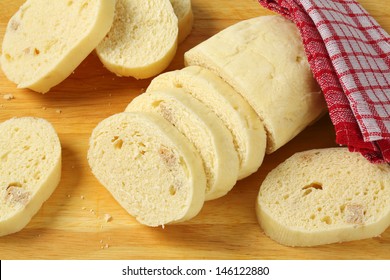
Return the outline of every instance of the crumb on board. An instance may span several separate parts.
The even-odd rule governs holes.
[[[104,218],[105,222],[110,222],[112,220],[112,216],[111,215],[106,213],[105,215],[104,213]]]
[[[3,97],[4,100],[11,100],[15,98],[14,95],[9,93],[10,94],[4,94]]]
[[[61,112],[62,114],[62,110],[60,109],[56,109],[56,111],[55,112],[60,114]]]
[[[82,195],[79,197],[83,200],[86,198],[84,197],[86,196]]]
[[[110,242],[111,238],[112,237],[108,237],[108,239],[109,241],[105,241],[104,239],[100,239],[99,244],[100,244],[100,248],[103,249],[108,249],[110,246],[109,242]]]

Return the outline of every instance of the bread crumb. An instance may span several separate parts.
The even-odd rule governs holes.
[[[109,244],[105,244],[104,248],[105,246],[105,249],[107,249],[109,248]]]
[[[69,194],[66,196],[69,198],[72,196]]]
[[[55,112],[60,114],[61,112],[62,114],[62,110],[60,109],[56,109],[56,111]]]
[[[46,107],[42,107],[43,111],[44,110],[48,109]]]
[[[363,205],[357,204],[347,204],[345,208],[345,218],[347,223],[351,224],[355,224],[359,225],[364,223],[365,214]]]
[[[13,203],[17,203],[23,206],[27,205],[27,204],[30,200],[31,194],[30,192],[23,189],[21,187],[20,183],[15,182],[8,185],[6,189],[6,199]]]
[[[85,198],[82,194],[80,197],[83,201]]]
[[[82,207],[82,210],[86,210],[86,207]]]
[[[3,97],[4,100],[10,100],[15,99],[14,95],[12,94],[4,94]]]
[[[103,242],[103,240],[100,240],[101,245]]]
[[[112,216],[111,215],[106,213],[105,215],[104,213],[104,219],[106,222],[110,222],[112,220]]]

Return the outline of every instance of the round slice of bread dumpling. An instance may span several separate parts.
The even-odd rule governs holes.
[[[96,53],[101,61],[108,70],[119,76],[129,76],[139,79],[143,79],[151,77],[160,73],[167,67],[176,54],[178,35],[178,20],[175,14],[172,6],[169,0],[156,0],[152,1],[136,0],[117,0],[115,14],[114,22],[109,32],[96,48]]]
[[[2,44],[1,67],[8,79],[17,84],[19,88],[28,88],[38,92],[45,93],[68,77],[74,70],[94,49],[109,31],[114,18],[115,0],[74,0],[64,1],[42,0],[28,0],[18,10],[9,21]]]
[[[194,18],[192,10],[191,0],[170,0],[171,3],[176,16],[177,16],[178,20],[178,43],[182,43],[191,32],[193,25]]]
[[[163,226],[167,224],[181,222],[192,218],[200,212],[204,202],[206,179],[201,160],[199,155],[191,143],[167,121],[158,115],[144,112],[124,112],[112,116],[100,122],[93,131],[90,140],[88,155],[88,161],[93,173],[99,181],[113,196],[124,209],[141,223],[148,226]]]
[[[61,176],[61,147],[59,139],[56,132],[50,123],[43,119],[31,117],[23,117],[10,119],[0,124],[0,225],[0,236],[17,232],[23,229],[30,221],[53,192],[59,183]]]
[[[349,152],[347,148],[326,148],[296,153],[269,173],[261,185],[256,205],[256,210],[259,222],[266,235],[282,244],[290,246],[311,246],[370,238],[380,235],[390,224],[390,166],[386,164],[373,164],[366,160],[361,154]]]
[[[238,179],[242,179],[257,171],[263,161],[266,145],[266,134],[263,125],[255,112],[247,102],[230,86],[226,83],[218,76],[211,71],[205,68],[197,66],[190,66],[179,70],[164,73],[154,78],[147,89],[147,91],[157,91],[164,88],[180,88],[184,90],[200,101],[213,111],[230,131],[233,138],[233,142],[239,158],[239,168]]]
[[[126,111],[137,111],[154,112],[159,114],[175,126],[195,147],[202,158],[207,180],[205,200],[210,200],[218,198],[228,193],[236,183],[237,179],[239,165],[238,156],[233,144],[232,135],[219,118],[209,109],[206,106],[183,90],[171,88],[158,91],[144,93],[137,97],[127,106]]]

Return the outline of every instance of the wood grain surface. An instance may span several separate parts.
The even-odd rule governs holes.
[[[12,117],[33,116],[45,118],[53,124],[58,133],[63,149],[63,159],[62,180],[54,193],[22,231],[0,238],[0,259],[390,259],[390,228],[379,237],[358,241],[307,248],[294,248],[282,246],[265,236],[257,222],[254,207],[259,187],[268,172],[295,152],[316,148],[336,146],[333,127],[327,115],[276,152],[266,157],[258,172],[239,182],[228,195],[214,201],[206,202],[200,214],[190,221],[161,228],[151,228],[141,225],[125,212],[91,173],[86,158],[89,137],[93,128],[103,119],[113,114],[123,111],[128,103],[148,86],[150,79],[142,80],[118,77],[106,70],[95,55],[91,53],[69,78],[44,95],[23,89],[18,89],[0,72],[0,122]],[[192,0],[195,19],[192,33],[179,47],[177,54],[167,71],[182,68],[184,52],[228,26],[242,20],[271,13],[259,5],[256,0],[231,1],[227,0]],[[383,27],[386,31],[390,33],[390,7],[386,1],[374,0],[360,0],[360,2]],[[2,40],[8,20],[24,1],[20,0],[0,0],[0,39]],[[14,94],[14,100],[3,99],[3,94]],[[105,213],[111,215],[113,220],[106,222],[104,218]]]

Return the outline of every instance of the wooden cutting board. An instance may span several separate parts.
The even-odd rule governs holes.
[[[256,220],[254,206],[259,187],[268,172],[295,152],[316,148],[336,146],[334,131],[328,116],[324,117],[275,153],[266,157],[258,172],[239,182],[229,194],[222,198],[206,203],[198,216],[187,222],[162,228],[149,228],[139,224],[125,212],[91,174],[86,158],[89,137],[92,130],[101,120],[115,113],[121,112],[133,98],[143,92],[151,79],[141,80],[117,77],[106,70],[95,55],[91,54],[75,71],[72,75],[45,95],[17,88],[0,73],[0,122],[12,117],[33,116],[45,118],[53,124],[59,135],[63,150],[62,180],[54,193],[28,225],[20,232],[0,238],[0,259],[390,259],[390,228],[379,237],[365,240],[307,248],[293,248],[282,246],[265,236]],[[176,57],[167,70],[183,68],[183,56],[184,52],[228,26],[242,20],[271,13],[260,6],[256,0],[231,1],[227,0],[192,0],[195,19],[192,33],[179,47]],[[380,0],[360,0],[362,4],[386,30],[390,33],[390,6]],[[0,40],[4,34],[7,22],[24,0],[1,0],[0,5]],[[14,100],[3,99],[3,94],[13,94]],[[104,218],[105,214],[111,215],[113,220],[106,222]]]

